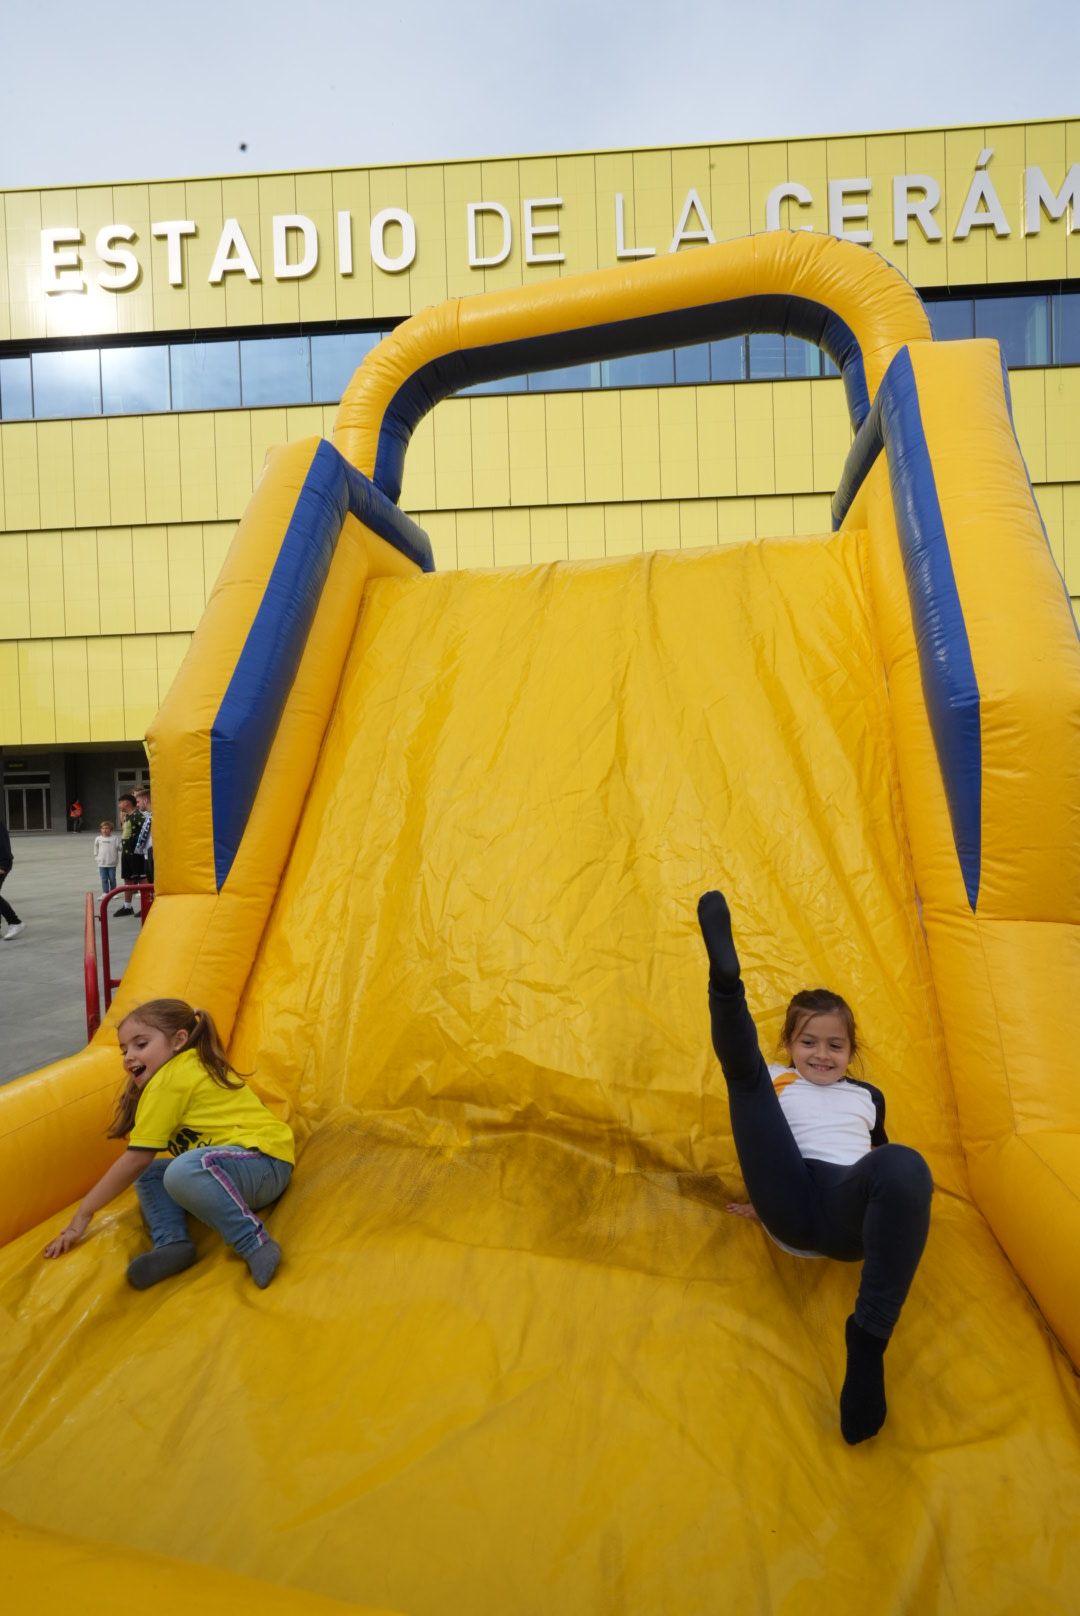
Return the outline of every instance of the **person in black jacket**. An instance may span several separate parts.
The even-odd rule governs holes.
[[[25,929],[25,925],[11,905],[0,894],[0,920],[7,922],[7,929],[1,940],[7,941],[18,935]],[[13,865],[13,857],[9,834],[6,826],[0,821],[0,888]]]

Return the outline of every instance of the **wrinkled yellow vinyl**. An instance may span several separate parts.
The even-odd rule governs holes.
[[[137,1296],[124,1286],[123,1265],[143,1239],[133,1204],[60,1264],[35,1263],[37,1230],[4,1252],[4,1503],[38,1522],[78,1522],[96,1536],[333,1596],[415,1612],[780,1611],[856,1610],[1060,1612],[1080,1584],[1080,1547],[1070,1524],[1080,1483],[1080,1411],[1072,1375],[969,1198],[905,841],[883,675],[864,596],[865,534],[501,574],[382,580],[370,585],[336,707],[234,1038],[233,1055],[301,1113],[310,1131],[296,1180],[273,1219],[288,1265],[264,1295],[208,1236],[202,1265],[181,1283]],[[859,1007],[869,1072],[889,1095],[891,1133],[925,1151],[938,1183],[931,1243],[888,1358],[890,1418],[882,1439],[852,1452],[835,1428],[843,1328],[858,1270],[791,1259],[721,1207],[739,1188],[719,1074],[707,1045],[703,966],[692,906],[706,880],[739,894],[740,938],[755,1007],[770,1036],[792,984],[829,980]]]

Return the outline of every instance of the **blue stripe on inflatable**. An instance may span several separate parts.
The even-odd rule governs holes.
[[[858,431],[850,449],[831,506],[833,531],[839,530],[857,494],[884,446],[882,431],[881,408],[882,395],[880,391]]]
[[[760,295],[475,348],[456,350],[425,363],[401,385],[386,409],[380,429],[373,481],[395,504],[400,497],[405,455],[416,424],[441,400],[467,386],[533,371],[596,361],[750,333],[769,332],[798,336],[823,348],[838,366],[843,377],[852,424],[857,430],[871,408],[862,355],[855,335],[843,320],[819,302],[794,296]]]
[[[350,512],[427,571],[434,570],[428,537],[351,466],[329,442],[319,443],[299,494],[259,606],[211,729],[210,766],[215,873],[219,890],[227,878],[242,838],[288,694],[295,678],[346,515]]]
[[[905,347],[893,358],[878,393],[892,495],[914,625],[924,695],[947,798],[954,839],[968,900],[973,911],[977,905],[981,866],[981,742],[980,697],[919,405],[917,386],[909,351]]]

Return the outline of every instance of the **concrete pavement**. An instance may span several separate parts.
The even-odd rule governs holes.
[[[93,852],[93,832],[85,830],[80,835],[12,835],[14,866],[3,887],[3,894],[26,924],[26,929],[10,942],[0,941],[0,1084],[81,1049],[86,1041],[83,947],[85,892],[101,893]],[[138,918],[120,918],[109,923],[113,974],[120,975],[141,927]]]

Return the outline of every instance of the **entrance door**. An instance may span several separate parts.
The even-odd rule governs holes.
[[[36,780],[32,777],[24,777],[16,784],[5,784],[6,819],[9,830],[13,832],[47,831],[51,829],[51,792],[48,775]]]
[[[120,794],[128,794],[133,795],[136,789],[144,787],[149,788],[150,782],[150,771],[147,765],[134,765],[114,770],[115,796],[118,801]]]

